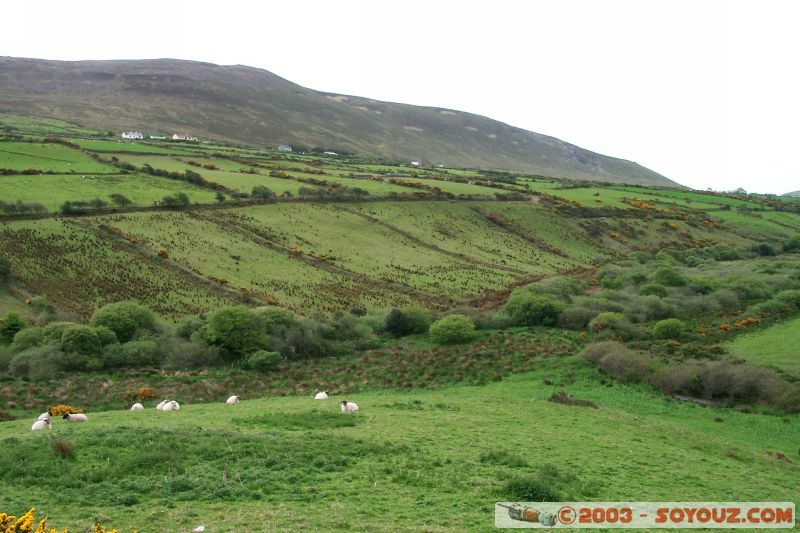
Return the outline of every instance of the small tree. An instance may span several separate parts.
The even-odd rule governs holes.
[[[225,196],[221,191],[217,191],[215,197],[215,198],[218,203],[222,203],[224,202],[226,198]]]
[[[429,332],[431,339],[435,342],[441,344],[451,344],[462,343],[471,340],[475,334],[475,328],[474,324],[470,318],[463,315],[450,315],[434,322],[430,327]]]

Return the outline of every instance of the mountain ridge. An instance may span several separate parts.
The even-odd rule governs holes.
[[[0,110],[72,121],[87,126],[121,131],[134,130],[165,133],[187,131],[197,136],[247,144],[276,146],[280,144],[321,147],[398,160],[418,159],[425,163],[516,171],[570,179],[675,186],[675,182],[634,162],[599,154],[553,137],[525,130],[482,116],[458,110],[381,101],[365,97],[313,90],[296,84],[266,70],[244,65],[216,65],[212,63],[171,59],[63,61],[0,57]]]

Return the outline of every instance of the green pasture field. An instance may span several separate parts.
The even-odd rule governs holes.
[[[614,186],[610,188],[617,190],[623,190],[635,193],[641,191],[657,196],[664,196],[666,202],[672,202],[674,201],[680,205],[687,205],[702,209],[709,204],[713,205],[717,207],[726,205],[734,207],[739,206],[743,206],[758,209],[762,208],[759,204],[718,194],[714,194],[695,191],[687,191],[664,189],[651,189],[635,187],[618,186]]]
[[[508,481],[542,479],[561,500],[629,501],[800,501],[797,462],[779,461],[765,452],[778,450],[794,458],[800,431],[800,416],[761,416],[671,400],[642,386],[601,386],[594,368],[577,358],[540,358],[534,371],[480,386],[451,386],[436,390],[382,391],[342,394],[332,389],[330,400],[319,402],[306,395],[255,399],[231,385],[230,393],[242,394],[246,400],[235,406],[224,405],[227,390],[211,404],[183,404],[180,411],[159,412],[148,401],[146,411],[88,412],[89,421],[81,425],[54,419],[52,431],[30,432],[31,419],[0,423],[0,468],[9,482],[2,496],[3,511],[19,515],[33,506],[55,526],[81,532],[98,520],[121,531],[187,531],[201,524],[210,532],[286,530],[337,531],[400,531],[421,530],[442,531],[494,531],[494,502],[524,499]],[[579,399],[596,403],[597,408],[564,405],[545,401],[554,392],[563,390]],[[52,439],[59,438],[74,446],[74,457],[64,459],[53,451]],[[340,413],[338,400],[356,401],[361,409],[354,416]]]
[[[739,336],[727,345],[734,355],[757,364],[776,367],[795,376],[800,377],[800,352],[798,348],[800,344],[800,317],[773,325],[765,329]]]
[[[137,206],[152,206],[165,196],[181,192],[186,193],[193,203],[215,203],[215,192],[198,187],[186,182],[143,174],[98,175],[86,174],[82,175],[68,174],[66,175],[29,175],[0,176],[0,197],[12,202],[20,200],[24,202],[37,202],[43,204],[50,211],[58,211],[60,205],[67,201],[101,198],[113,205],[109,195],[116,193],[126,196]]]
[[[606,256],[610,251],[602,241],[588,237],[583,229],[578,226],[578,220],[553,213],[542,206],[531,202],[525,203],[481,202],[476,205],[485,213],[499,215],[513,222],[515,226],[526,233],[541,239],[549,245],[558,247],[562,252],[579,264],[585,264],[593,259]]]
[[[235,210],[241,216],[252,218],[255,223],[275,236],[276,240],[288,247],[298,246],[303,252],[330,257],[332,264],[380,281],[387,281],[420,290],[438,297],[460,300],[478,297],[487,288],[500,288],[512,282],[519,275],[485,266],[472,264],[468,259],[473,258],[467,249],[463,260],[409,242],[403,235],[351,213],[339,210],[335,204],[309,204],[281,204]]]
[[[734,209],[729,211],[716,211],[712,213],[713,217],[721,219],[726,222],[730,231],[741,235],[745,235],[749,237],[758,236],[775,239],[787,239],[797,235],[797,231],[779,224],[772,220],[772,215],[763,216],[760,212],[750,213],[746,211],[741,211]]]
[[[190,213],[140,213],[99,217],[91,222],[118,228],[127,236],[132,236],[155,252],[163,248],[168,252],[171,259],[188,268],[195,269],[205,276],[225,279],[228,286],[238,289],[243,287],[266,302],[283,306],[305,313],[316,310],[348,309],[356,305],[373,306],[407,302],[402,294],[388,294],[378,285],[361,282],[338,273],[329,272],[301,260],[286,250],[267,248],[258,241],[225,226],[213,222],[223,214],[212,209],[202,219]],[[271,212],[282,205],[260,207]]]
[[[472,184],[439,180],[416,178],[394,178],[405,182],[414,183],[422,183],[422,184],[440,188],[442,191],[449,192],[456,195],[475,195],[493,197],[498,193],[502,193],[507,192],[501,189],[496,189]]]
[[[0,142],[0,168],[7,168],[19,170],[31,168],[47,171],[52,171],[68,173],[107,173],[116,172],[113,168],[96,161],[86,154],[74,149],[60,144],[50,143]]]
[[[130,299],[146,302],[148,306],[164,317],[178,318],[235,302],[235,298],[221,297],[200,286],[188,275],[171,269],[164,261],[146,256],[111,239],[102,238],[85,226],[85,219],[46,219],[34,221],[21,221],[0,225],[0,250],[15,250],[7,256],[12,265],[15,284],[35,295],[42,295],[55,307],[84,319],[89,317],[97,307],[116,301]]]
[[[352,208],[406,231],[426,243],[434,245],[453,253],[458,253],[484,262],[516,268],[530,275],[552,274],[576,266],[575,262],[558,256],[517,235],[490,223],[472,209],[472,203],[443,203],[422,202],[359,204]]]
[[[185,145],[177,144],[173,147],[166,148],[153,144],[119,139],[113,140],[70,138],[69,140],[91,151],[104,152],[145,153],[185,155],[201,150],[199,145],[189,144]]]
[[[45,133],[72,134],[86,134],[90,135],[100,133],[95,130],[87,129],[75,124],[62,120],[4,113],[0,113],[0,129],[5,128],[11,128],[17,130]]]

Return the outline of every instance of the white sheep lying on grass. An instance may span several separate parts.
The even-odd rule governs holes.
[[[358,405],[356,403],[343,400],[341,403],[341,411],[345,413],[354,413],[358,411],[359,409]]]
[[[46,420],[38,420],[34,422],[31,428],[32,431],[48,429],[48,430],[51,429],[51,423],[49,419],[44,419]]]
[[[180,406],[178,402],[173,400],[164,404],[164,405],[161,410],[164,411],[170,411],[179,410]]]
[[[240,399],[240,397],[236,395],[232,395],[226,400],[226,404],[232,405],[235,404],[239,403]]]
[[[139,410],[143,410],[144,408],[143,404],[136,402],[138,403],[134,403],[131,407],[130,410],[135,411]]]
[[[169,401],[167,400],[163,400],[157,404],[156,407],[157,410],[163,410],[164,405]]]
[[[329,397],[326,391],[321,391],[323,392],[318,392],[315,396],[314,400],[325,400]]]
[[[88,419],[86,415],[81,413],[66,413],[61,417],[69,422],[86,422]]]
[[[48,410],[48,412],[43,413],[36,419],[39,421],[43,421],[45,420],[50,421],[51,419],[51,414]]]

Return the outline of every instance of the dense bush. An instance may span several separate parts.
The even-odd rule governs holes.
[[[263,306],[254,309],[253,313],[263,321],[264,329],[267,334],[272,334],[276,327],[281,326],[289,326],[298,320],[298,316],[291,310],[275,306]]]
[[[467,317],[463,315],[449,315],[431,324],[429,331],[432,340],[437,343],[442,344],[455,344],[469,341],[474,337],[475,333],[474,323]]]
[[[560,314],[566,308],[566,304],[560,300],[552,296],[530,293],[520,292],[512,295],[509,299],[505,307],[506,311],[512,319],[516,325],[530,326],[543,325],[553,325],[557,321]]]
[[[107,368],[124,367],[133,367],[156,366],[160,364],[162,356],[160,349],[160,340],[153,338],[144,338],[121,344],[113,344],[106,347],[103,354],[103,366]]]
[[[37,327],[31,327],[20,330],[14,337],[10,348],[15,352],[19,352],[42,344],[44,339],[44,333],[43,328]]]
[[[625,345],[614,341],[604,341],[587,346],[582,353],[583,357],[595,363],[604,372],[623,382],[646,381],[653,371],[654,361],[650,358],[628,349]]]
[[[203,333],[208,343],[219,345],[228,354],[228,358],[237,359],[248,353],[252,353],[267,346],[268,338],[264,319],[246,308],[231,306],[222,308],[209,315],[207,322],[203,329]]]
[[[643,335],[622,313],[604,312],[596,316],[589,324],[589,328],[600,337],[619,337],[625,340],[631,340],[639,338]]]
[[[793,237],[788,240],[784,242],[782,247],[784,252],[793,252],[800,251],[800,237]]]
[[[277,326],[269,343],[271,350],[278,352],[288,359],[293,360],[316,358],[332,355],[324,338],[321,326],[317,321],[302,319],[288,326]]]
[[[386,330],[396,336],[403,336],[411,334],[426,332],[433,320],[433,316],[431,312],[421,307],[407,307],[402,309],[393,308],[386,316],[385,327]]]
[[[17,313],[9,312],[4,317],[0,325],[0,344],[12,344],[15,335],[20,331],[25,328],[27,324]]]
[[[774,300],[791,307],[795,309],[800,309],[800,290],[794,289],[792,290],[785,290],[780,292],[774,296]]]
[[[0,283],[4,283],[8,281],[11,275],[11,264],[5,257],[0,257]]]
[[[577,295],[583,293],[583,287],[578,281],[571,277],[557,276],[556,277],[548,278],[517,290],[512,294],[529,292],[530,293],[544,294],[554,296],[566,302],[570,301],[571,296]]]
[[[62,334],[61,341],[61,349],[68,354],[78,354],[90,356],[100,355],[103,345],[101,338],[96,328],[86,325],[74,324],[69,327],[65,328]]]
[[[184,369],[207,368],[221,363],[218,347],[205,344],[200,342],[188,341],[179,339],[172,339],[163,346],[163,366],[167,368],[178,369]]]
[[[732,309],[737,307],[741,304],[737,293],[730,289],[719,289],[710,294],[709,297],[715,301],[722,309]]]
[[[246,358],[246,363],[249,368],[261,372],[268,372],[277,370],[282,363],[285,362],[285,358],[278,352],[271,352],[263,350],[260,350],[250,355]]]
[[[151,310],[144,306],[135,302],[128,301],[109,304],[102,307],[93,314],[90,323],[94,326],[105,326],[114,332],[119,342],[125,343],[131,340],[140,332],[153,332],[157,331],[155,317]]]
[[[577,330],[584,329],[588,324],[597,314],[596,312],[581,306],[571,306],[562,311],[558,319],[558,326],[567,329]]]
[[[678,339],[683,336],[685,329],[685,325],[682,320],[675,318],[670,318],[663,320],[661,320],[655,324],[653,333],[656,338],[663,339]]]
[[[761,256],[776,256],[777,252],[776,248],[772,244],[766,243],[761,243],[754,245],[751,249],[752,251]]]
[[[175,332],[177,336],[188,341],[190,339],[202,329],[206,322],[202,316],[196,316],[192,315],[184,318],[176,327]]]
[[[658,283],[649,283],[642,286],[639,291],[639,294],[644,295],[654,295],[660,297],[666,297],[668,293],[666,287]]]
[[[56,345],[45,345],[27,349],[17,354],[10,362],[8,370],[12,375],[37,379],[45,379],[58,374],[63,370],[70,370],[69,365],[69,361],[65,359],[64,355]]]
[[[688,278],[687,278],[672,268],[664,267],[657,269],[653,276],[654,281],[663,285],[672,287],[685,286],[688,282]]]

